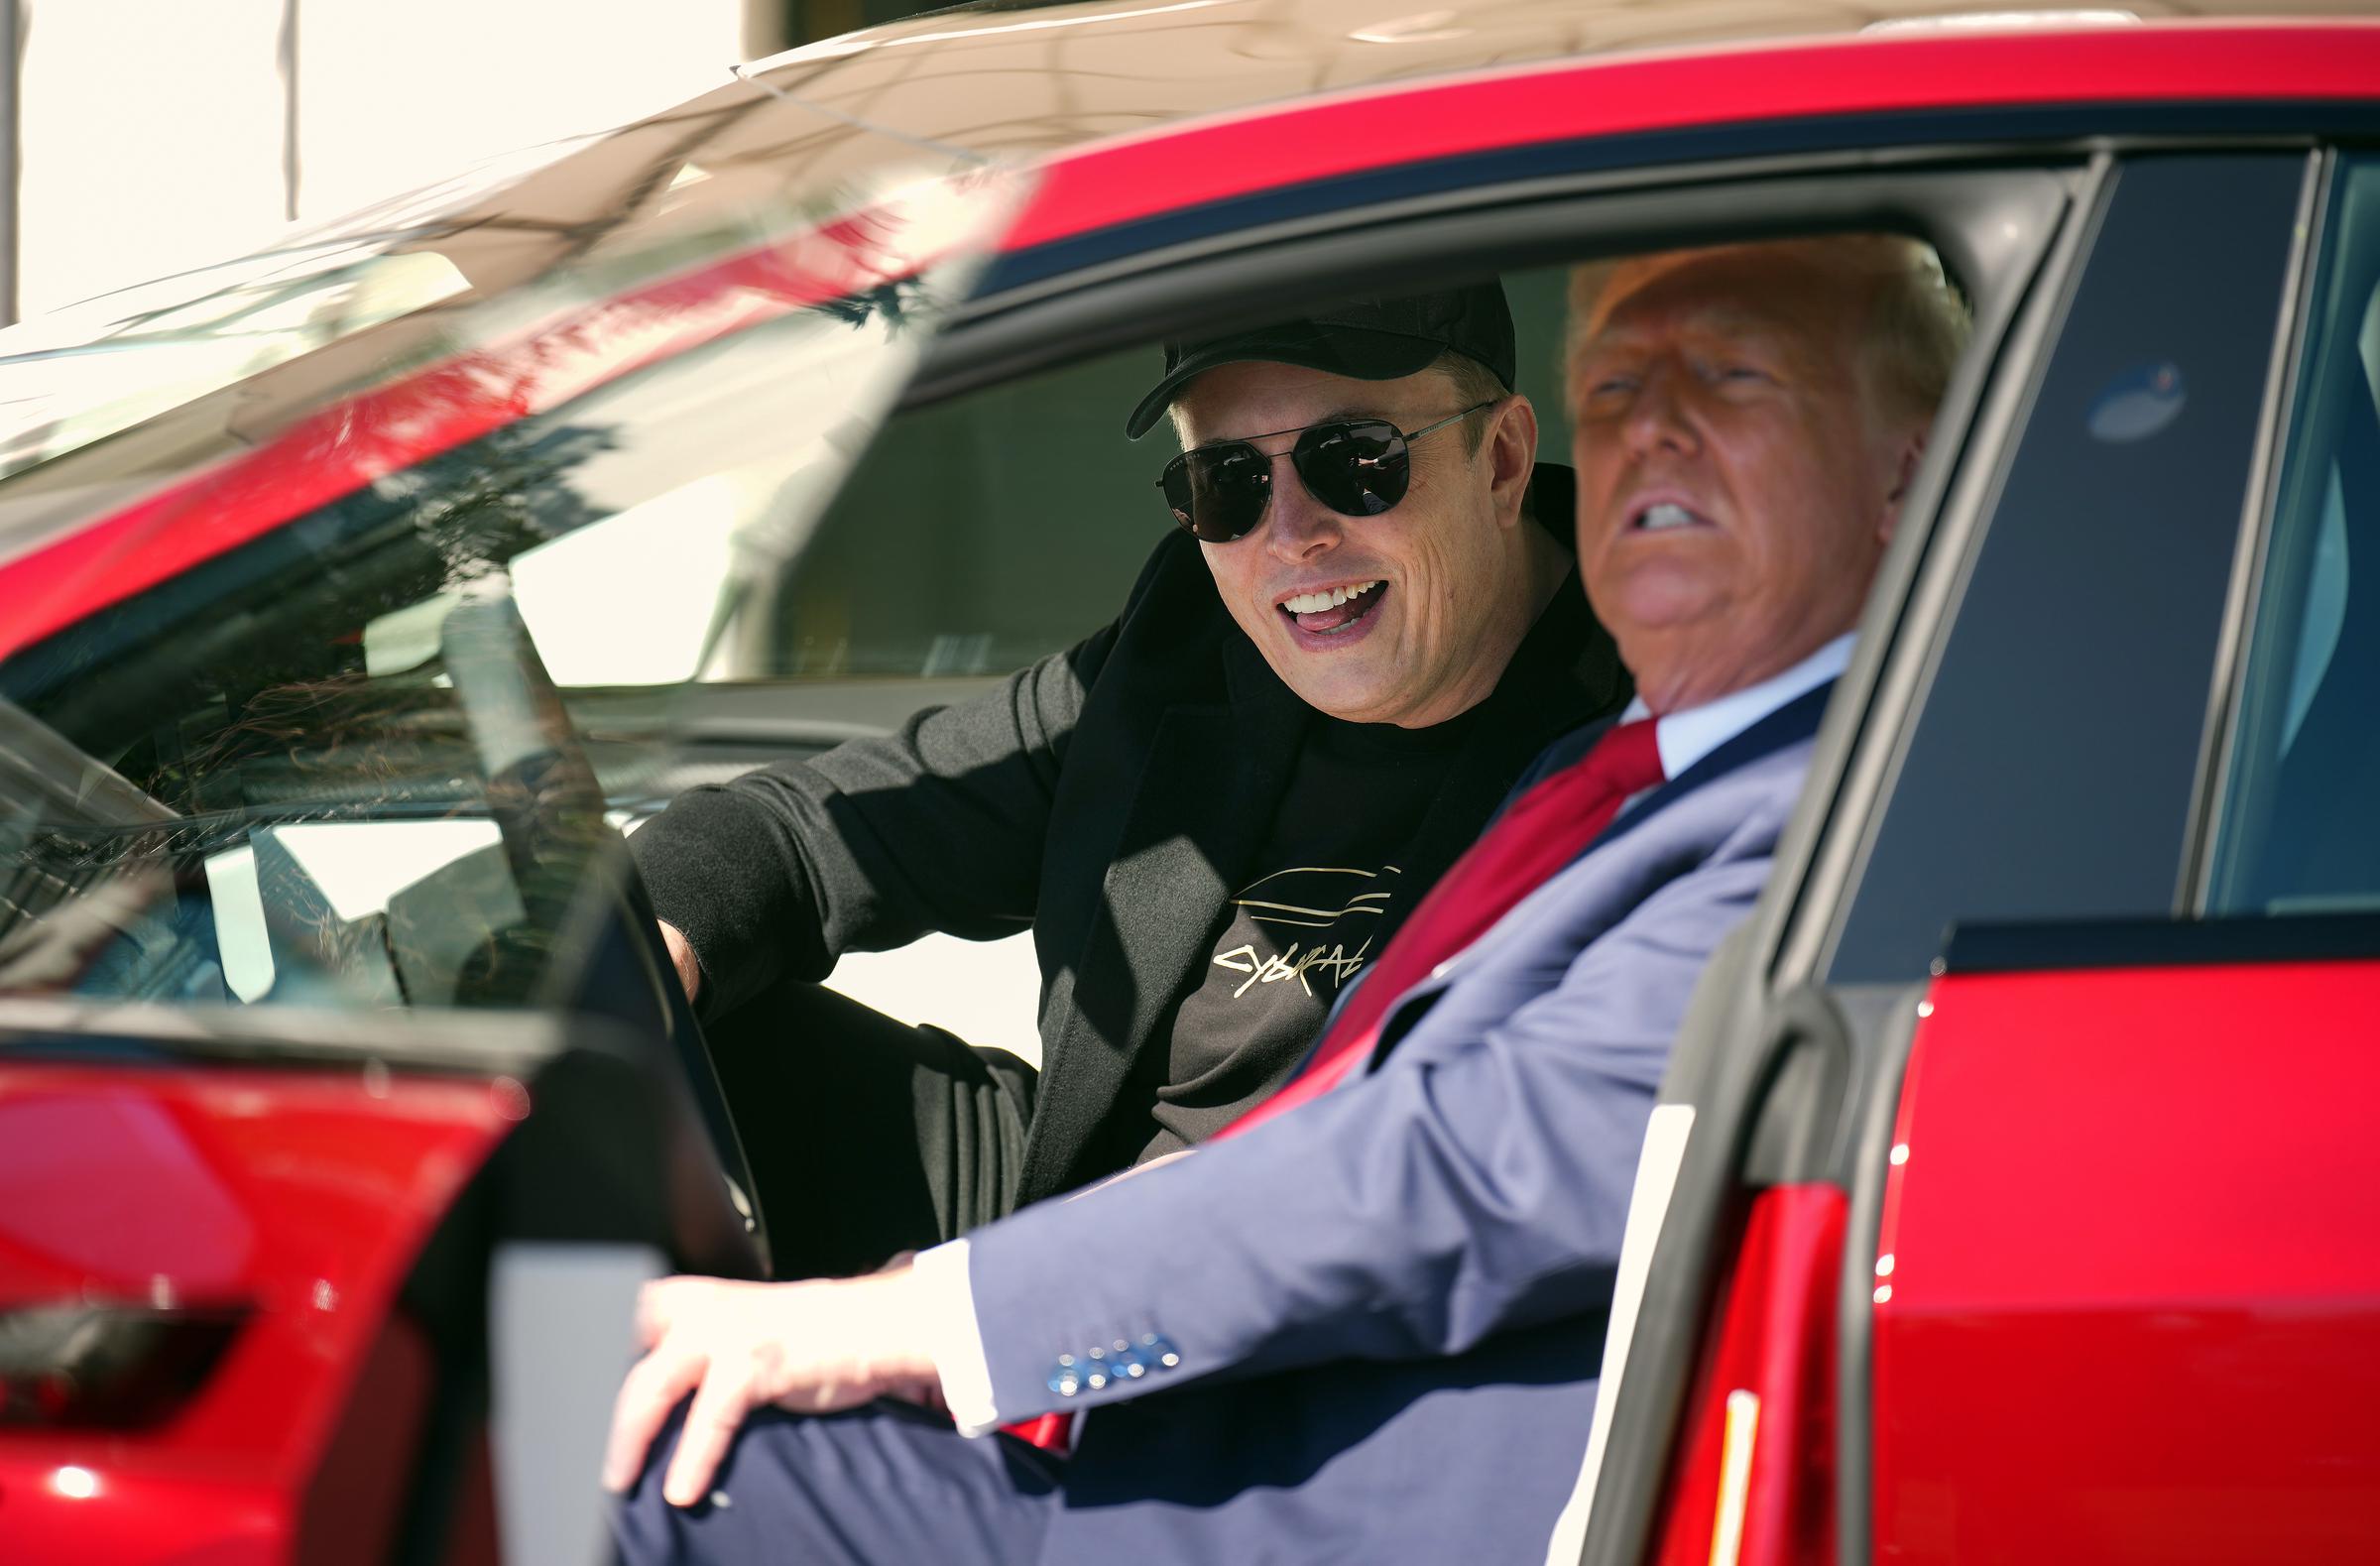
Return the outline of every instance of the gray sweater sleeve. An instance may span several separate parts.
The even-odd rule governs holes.
[[[934,930],[985,940],[1027,928],[1033,917],[1051,805],[1070,733],[1117,634],[1115,626],[1021,670],[980,698],[919,713],[892,735],[849,741],[807,761],[772,765],[723,783],[689,789],[630,839],[658,916],[684,933],[702,965],[701,1014],[715,1017],[784,977],[823,980],[842,952],[892,948]]]

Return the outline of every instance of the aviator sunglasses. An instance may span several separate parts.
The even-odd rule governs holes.
[[[1306,489],[1316,500],[1343,516],[1380,516],[1401,502],[1410,483],[1410,443],[1494,404],[1489,399],[1408,433],[1384,419],[1336,420],[1252,437],[1261,440],[1294,433],[1298,436],[1287,456]],[[1223,542],[1243,538],[1260,523],[1269,500],[1274,457],[1245,439],[1198,446],[1171,459],[1157,480],[1176,523],[1205,542]]]

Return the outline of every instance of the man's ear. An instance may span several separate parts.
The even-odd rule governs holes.
[[[1879,542],[1890,543],[1897,527],[1904,499],[1924,456],[1928,441],[1929,426],[1921,425],[1914,429],[1902,443],[1895,456],[1895,469],[1879,522],[1878,531]]]
[[[1483,454],[1489,466],[1491,493],[1498,525],[1509,527],[1519,522],[1528,479],[1534,464],[1539,427],[1533,407],[1525,396],[1515,393],[1490,415],[1491,423],[1483,444]]]

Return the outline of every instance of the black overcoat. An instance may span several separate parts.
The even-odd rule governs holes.
[[[659,915],[685,933],[704,967],[702,1016],[713,1019],[782,978],[824,980],[840,953],[893,948],[934,930],[984,940],[1031,928],[1041,971],[1041,1071],[1016,1201],[1021,1205],[1126,1167],[1149,1138],[1148,1111],[1169,1061],[1169,1020],[1206,971],[1207,946],[1265,836],[1312,711],[1277,678],[1223,606],[1194,540],[1177,532],[1155,548],[1118,619],[1076,646],[1023,668],[983,697],[918,713],[898,730],[687,791],[630,840]],[[1572,576],[1540,616],[1446,777],[1403,868],[1410,887],[1433,883],[1475,837],[1523,768],[1554,737],[1625,701],[1629,684]]]

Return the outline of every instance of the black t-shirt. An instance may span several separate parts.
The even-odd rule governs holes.
[[[1375,956],[1422,891],[1403,884],[1400,867],[1471,725],[1469,714],[1422,730],[1320,719],[1309,730],[1248,884],[1234,892],[1211,943],[1203,982],[1179,1006],[1171,1032],[1169,1066],[1151,1113],[1159,1128],[1140,1154],[1143,1160],[1177,1150],[1214,1133],[1280,1086],[1307,1052],[1339,992]]]

